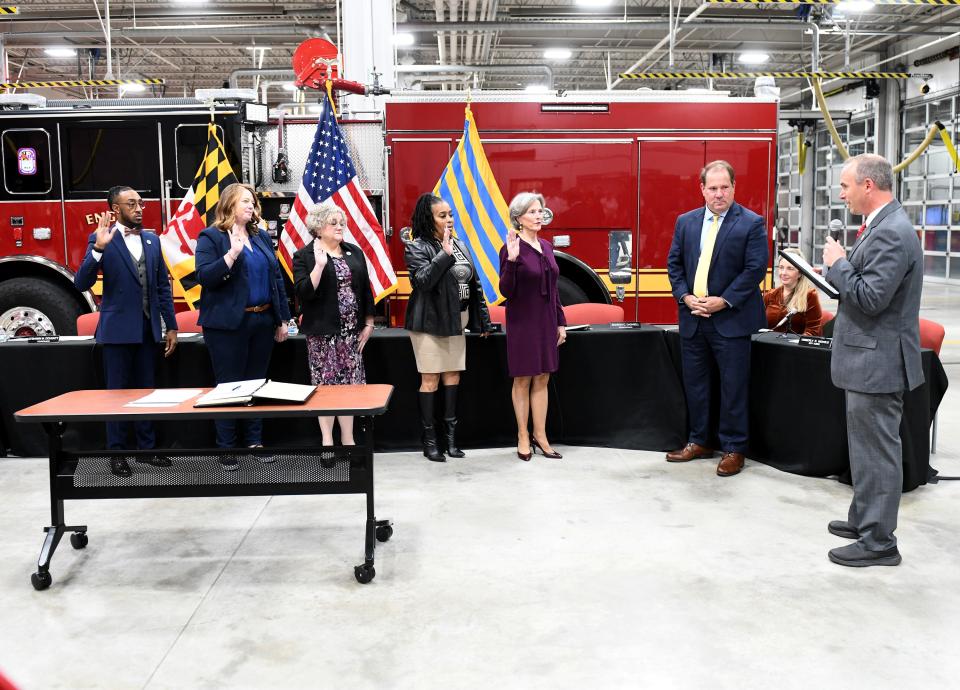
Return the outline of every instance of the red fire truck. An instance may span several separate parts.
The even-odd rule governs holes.
[[[627,94],[578,92],[560,96],[476,93],[471,105],[490,164],[507,201],[518,191],[541,191],[556,216],[543,234],[554,243],[561,270],[561,297],[565,303],[588,301],[621,303],[629,320],[674,323],[677,309],[670,298],[665,262],[677,214],[703,203],[696,175],[706,160],[728,159],[737,171],[737,200],[772,221],[774,217],[777,105],[773,100],[641,91]],[[270,232],[276,236],[290,209],[316,128],[316,113],[287,116],[282,125],[253,104],[221,102],[214,106],[192,99],[48,102],[45,107],[0,109],[3,184],[0,188],[0,329],[11,335],[73,334],[77,315],[96,308],[98,289],[82,294],[73,288],[72,278],[105,203],[106,189],[115,184],[133,185],[147,201],[144,226],[160,230],[191,183],[205,147],[206,124],[213,114],[236,172],[258,189]],[[402,325],[409,285],[404,269],[401,229],[408,224],[417,195],[432,190],[463,132],[464,94],[415,92],[388,97],[382,120],[344,120],[343,127],[361,182],[383,223],[401,287],[383,308],[392,325]],[[291,175],[286,182],[275,182],[270,174],[279,152],[280,128]]]
[[[562,302],[603,302],[623,305],[627,319],[656,323],[676,323],[677,313],[666,272],[666,260],[678,214],[704,204],[699,188],[698,172],[708,160],[726,159],[736,168],[736,201],[762,215],[772,228],[775,204],[778,106],[774,99],[729,98],[721,94],[640,91],[636,92],[571,92],[563,96],[525,95],[514,92],[474,94],[471,106],[488,160],[506,201],[522,190],[542,192],[555,218],[541,233],[554,244],[561,275],[559,285]],[[464,94],[451,92],[416,92],[391,96],[384,111],[388,163],[387,223],[394,229],[408,223],[418,194],[432,190],[463,134]],[[402,302],[410,294],[405,272],[396,298]],[[392,250],[396,268],[402,268],[402,249],[394,240]]]

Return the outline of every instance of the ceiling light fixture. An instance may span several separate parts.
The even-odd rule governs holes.
[[[64,47],[51,47],[44,50],[45,54],[51,57],[73,57],[77,55],[76,49]]]
[[[738,57],[738,61],[744,64],[762,64],[767,62],[770,58],[769,54],[755,51],[749,51],[740,54]]]
[[[835,11],[846,14],[864,13],[873,9],[874,3],[870,0],[844,0],[836,4]]]
[[[565,48],[547,48],[543,54],[544,58],[555,60],[565,60],[570,59],[572,55],[572,50]]]
[[[540,84],[531,84],[526,86],[524,90],[528,93],[534,93],[538,94],[547,93],[550,91],[546,85]]]
[[[584,7],[593,8],[598,8],[605,7],[611,4],[611,0],[577,0],[577,5]]]
[[[141,92],[145,91],[146,87],[144,84],[131,83],[129,84],[123,84],[119,87],[125,92]]]
[[[400,47],[411,46],[415,43],[415,36],[411,33],[401,32],[393,35],[393,44]]]
[[[284,90],[285,90],[289,92],[293,92],[297,90],[297,86],[292,82],[285,82],[282,86]]]

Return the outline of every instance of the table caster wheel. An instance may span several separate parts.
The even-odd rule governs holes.
[[[31,575],[31,583],[35,590],[40,591],[49,588],[52,583],[52,577],[49,572],[45,571],[46,572],[36,572]]]
[[[356,579],[360,584],[367,584],[374,579],[376,572],[374,566],[365,564],[363,565],[356,566],[354,571]]]
[[[382,542],[387,542],[392,536],[394,531],[392,525],[383,525],[376,528],[375,534],[377,541]]]
[[[88,544],[89,539],[85,532],[79,532],[71,534],[70,538],[70,542],[73,548],[78,550],[85,548]]]

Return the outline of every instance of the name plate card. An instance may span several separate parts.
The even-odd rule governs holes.
[[[801,336],[798,342],[798,344],[802,346],[823,349],[831,349],[832,343],[832,338],[809,336]]]

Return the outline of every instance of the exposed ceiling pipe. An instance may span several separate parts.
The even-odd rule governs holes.
[[[507,31],[518,31],[532,33],[551,33],[569,31],[618,31],[667,30],[672,26],[668,17],[664,19],[545,21],[540,22],[518,21],[508,21],[444,22],[443,27],[446,31],[472,31],[476,33]],[[710,4],[699,6],[679,22],[689,28],[712,29],[743,29],[797,31],[804,31],[808,25],[795,19],[703,19],[699,21],[691,21]],[[437,23],[407,22],[398,24],[398,30],[410,33],[433,33],[438,30]],[[883,35],[918,35],[917,31],[877,30],[865,28],[853,31],[854,35],[878,34]],[[923,31],[924,34],[944,34],[960,27],[937,25],[938,31]]]
[[[468,61],[473,62],[477,62],[477,56],[474,49],[474,36],[473,31],[468,31],[465,40],[464,58]],[[467,11],[467,20],[471,22],[476,21],[477,5],[477,0],[468,0]],[[480,37],[478,35],[478,44]]]
[[[553,70],[549,65],[541,64],[498,64],[494,65],[398,65],[396,69],[397,73],[412,73],[416,74],[425,73],[478,73],[512,71],[542,71],[546,76],[548,89],[552,90],[554,86],[554,75]]]
[[[670,38],[669,35],[662,39],[652,48],[631,66],[627,68],[624,72],[633,72],[642,66],[646,61],[650,57],[658,51]],[[684,19],[682,23],[686,24],[695,18],[709,6],[707,3],[703,3]],[[611,90],[624,80],[618,78],[614,80],[608,90]]]
[[[458,37],[456,31],[451,31],[448,33],[449,39],[449,60],[451,64],[455,64],[458,59],[458,54],[457,45]],[[449,15],[452,23],[456,23],[459,18],[457,6],[457,0],[449,0]],[[450,26],[448,24],[444,26]]]
[[[323,26],[311,27],[286,23],[268,23],[221,26],[198,26],[133,28],[135,27],[113,28],[111,33],[116,36],[139,38],[168,38],[174,35],[179,37],[199,34],[205,37],[229,35],[242,35],[246,37],[265,35],[285,35],[289,38],[291,34],[299,34],[311,37],[320,37],[331,40]],[[20,32],[7,34],[7,39],[26,38],[31,39],[59,37],[60,43],[63,43],[64,32]],[[71,31],[66,35],[72,40],[101,39],[104,34],[98,31]],[[224,43],[225,48],[233,47]]]
[[[438,44],[438,59],[440,64],[442,65],[446,63],[445,47],[445,35],[443,31],[436,31],[436,35]],[[443,0],[435,0],[435,17],[438,24],[444,24],[444,17]]]
[[[227,80],[230,88],[238,88],[239,82],[239,78],[248,76],[259,77],[266,76],[292,79],[296,78],[295,72],[291,69],[279,69],[264,68],[260,69],[238,69],[231,72]]]

